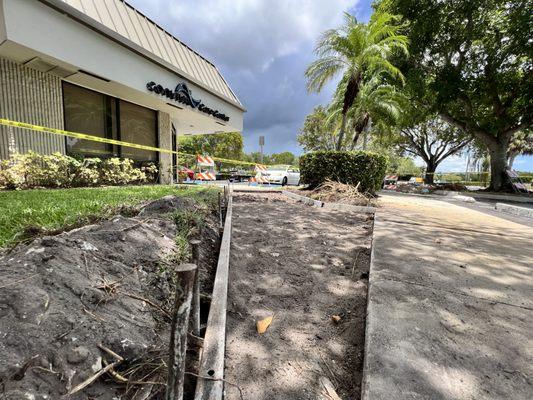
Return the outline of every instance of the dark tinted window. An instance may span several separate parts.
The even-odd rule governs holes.
[[[121,140],[128,142],[145,145],[153,147],[157,147],[157,115],[156,111],[134,104],[120,100],[120,122]],[[143,150],[129,147],[122,147],[122,156],[139,161],[157,161],[157,153],[152,151]]]
[[[83,133],[105,138],[112,132],[108,132],[107,125],[107,116],[108,117],[106,96],[102,94],[77,86],[68,83],[64,83],[63,88],[65,122],[65,130]],[[67,149],[69,153],[91,154],[98,155],[112,154],[112,146],[108,144],[85,140],[67,137]]]
[[[63,86],[65,122],[65,130],[83,133],[99,137],[120,140],[132,143],[158,147],[157,134],[157,112],[153,110],[65,82]],[[142,150],[129,147],[124,147],[103,143],[67,137],[67,150],[69,154],[75,154],[101,156],[118,156],[132,159],[136,161],[150,161],[157,162],[157,152]]]

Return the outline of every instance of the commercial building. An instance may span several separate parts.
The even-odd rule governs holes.
[[[123,0],[0,0],[0,118],[168,149],[176,149],[177,135],[200,134],[242,131],[244,107],[214,65]],[[115,156],[132,158],[138,162],[158,162],[161,167],[161,182],[172,182],[172,168],[176,161],[172,155],[9,127],[0,126],[0,159],[7,158],[14,152],[24,153],[31,150],[43,153],[58,153],[105,157]]]

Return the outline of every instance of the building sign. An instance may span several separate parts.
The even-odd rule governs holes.
[[[150,91],[191,107],[197,109],[201,112],[215,117],[224,121],[229,121],[229,117],[217,110],[214,110],[208,107],[199,100],[193,98],[191,92],[185,83],[180,83],[172,90],[164,87],[152,81],[152,82],[147,83],[147,89]]]

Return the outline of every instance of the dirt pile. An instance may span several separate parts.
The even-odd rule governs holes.
[[[59,399],[115,360],[105,348],[109,349],[123,357],[124,361],[83,389],[67,398],[73,399],[103,399],[130,398],[157,399],[162,397],[168,339],[169,310],[171,309],[174,277],[172,271],[176,261],[177,244],[175,239],[178,228],[168,213],[180,211],[199,212],[198,205],[191,200],[169,196],[143,206],[137,217],[118,216],[95,225],[90,225],[54,236],[43,237],[0,257],[0,399]],[[218,249],[218,232],[214,215],[206,215],[201,235],[200,268],[203,287],[210,287]]]

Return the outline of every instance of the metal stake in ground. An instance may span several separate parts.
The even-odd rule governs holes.
[[[190,322],[190,327],[193,334],[200,337],[200,292],[199,269],[199,247],[202,241],[198,240],[192,240],[190,244],[192,248],[192,261],[197,267],[194,280],[193,292],[192,303],[192,308]]]
[[[225,211],[227,211],[228,199],[228,188],[225,184],[224,189],[224,205]]]
[[[193,290],[194,280],[197,269],[196,264],[181,264],[176,269],[176,289],[171,329],[169,350],[168,375],[165,400],[182,400],[185,370],[185,364],[187,344],[187,338],[188,322],[193,294]]]
[[[222,210],[221,199],[221,194],[222,193],[218,192],[218,205],[219,223],[219,229],[222,230],[223,228]]]

